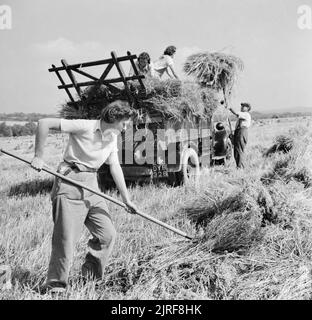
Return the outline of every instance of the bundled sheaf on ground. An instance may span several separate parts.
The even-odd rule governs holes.
[[[197,230],[196,236],[192,241],[178,240],[174,242],[159,244],[145,248],[126,262],[119,261],[109,266],[110,271],[104,286],[113,290],[120,290],[136,298],[175,299],[179,298],[210,299],[311,299],[312,271],[311,264],[312,244],[311,226],[312,194],[308,195],[305,181],[298,179],[283,179],[275,180],[268,184],[263,181],[261,173],[252,175],[248,172],[235,179],[223,177],[222,183],[219,177],[211,177],[211,181],[205,181],[201,192],[194,197],[187,197],[188,203],[180,208],[179,215],[190,220]],[[312,141],[309,134],[293,136],[295,141],[301,141],[301,145],[288,150],[288,156],[297,158],[295,162],[287,162],[289,172],[297,170],[296,166],[308,156],[307,151],[308,144]],[[277,161],[285,156],[284,151],[275,155]]]
[[[106,286],[125,292],[140,292],[142,297],[153,297],[163,299],[168,299],[189,297],[215,299],[238,298],[233,293],[241,276],[252,273],[253,259],[248,256],[265,240],[266,226],[271,219],[273,227],[278,219],[286,221],[290,227],[294,212],[293,205],[285,198],[276,197],[273,201],[279,202],[282,210],[288,207],[290,212],[275,213],[278,217],[272,217],[273,204],[270,195],[264,195],[261,191],[262,187],[260,182],[254,191],[254,183],[249,183],[241,190],[239,186],[230,191],[217,189],[212,192],[205,192],[199,197],[190,202],[187,206],[182,208],[180,214],[184,214],[197,225],[197,237],[190,242],[181,240],[168,244],[153,246],[144,250],[129,262],[109,266],[113,270],[106,282]],[[221,200],[217,193],[224,193]],[[265,261],[261,267],[265,269]]]
[[[301,131],[292,130],[286,135],[281,135],[276,138],[272,147],[265,152],[265,156],[273,158],[271,169],[263,175],[262,180],[265,184],[270,184],[276,181],[283,181],[287,183],[293,180],[299,181],[307,188],[312,186],[312,135],[305,130],[299,130]]]
[[[287,153],[292,149],[294,145],[294,141],[292,137],[287,136],[283,135],[280,135],[276,137],[273,145],[266,151],[265,155],[268,156],[277,152],[280,152]]]
[[[163,80],[147,77],[143,80],[146,91],[142,91],[137,81],[132,81],[129,86],[129,90],[134,98],[133,107],[137,109],[142,109],[148,113],[159,112],[166,118],[178,120],[193,116],[198,116],[202,118],[210,118],[213,112],[220,103],[220,92],[225,93],[228,99],[238,73],[242,68],[242,63],[240,59],[233,56],[219,53],[202,53],[188,57],[184,69],[186,74],[195,76],[193,81],[182,81],[174,79]],[[68,118],[97,119],[103,107],[118,99],[127,100],[127,93],[124,88],[120,92],[114,93],[106,86],[102,85],[97,90],[92,87],[88,87],[83,91],[82,96],[75,104],[69,102],[63,105],[60,111],[62,117]],[[94,94],[95,90],[95,94],[89,103],[86,103],[90,94]],[[202,79],[214,79],[209,85]]]

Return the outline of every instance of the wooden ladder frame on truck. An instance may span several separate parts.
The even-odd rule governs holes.
[[[61,62],[62,66],[56,67],[53,63],[51,68],[47,70],[50,72],[55,72],[58,78],[61,83],[58,87],[58,89],[64,89],[70,99],[69,104],[76,106],[77,101],[83,101],[86,105],[91,102],[100,86],[105,85],[113,94],[117,94],[124,90],[126,91],[127,98],[131,106],[136,98],[129,86],[128,81],[138,80],[139,84],[139,92],[145,94],[146,89],[142,80],[145,76],[139,74],[135,63],[136,55],[132,54],[128,51],[126,56],[117,57],[116,53],[112,50],[111,54],[111,58],[107,59],[81,63],[72,64],[68,64],[66,60],[62,58]],[[91,74],[85,71],[85,68],[92,67],[102,65],[107,65],[100,77]],[[121,62],[125,61],[130,61],[132,67],[134,71],[134,76],[126,76],[122,67]],[[87,98],[83,98],[81,87],[93,86],[92,89]],[[116,68],[120,77],[115,77],[107,79],[107,77],[115,65]],[[86,77],[89,81],[78,82],[75,76],[75,73]],[[60,72],[65,72],[69,79],[69,83],[66,83]],[[76,101],[70,89],[74,89],[78,97]],[[117,83],[122,83],[125,87],[123,88],[113,85]]]

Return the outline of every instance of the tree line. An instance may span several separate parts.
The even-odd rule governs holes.
[[[58,115],[54,114],[33,113],[26,113],[20,112],[17,112],[13,113],[0,113],[0,121],[17,121],[36,122],[42,118],[52,117],[53,118],[58,117]]]
[[[4,121],[0,123],[0,137],[6,137],[32,135],[36,133],[37,124],[36,123],[39,119],[49,117],[58,117],[55,115],[39,114],[35,113],[27,114],[23,113],[1,114],[0,112],[0,121]],[[311,116],[311,113],[299,112],[291,113],[287,112],[279,114],[271,113],[263,113],[255,111],[251,113],[253,120],[265,119],[274,118],[297,117],[304,116]],[[21,124],[7,125],[5,121],[28,121],[26,124],[22,125]],[[229,118],[232,120],[237,120],[233,115]]]
[[[7,125],[6,122],[2,122],[1,124],[0,122],[0,137],[13,137],[18,136],[35,135],[37,126],[35,122],[29,122],[23,125],[17,124],[12,125],[12,126]]]

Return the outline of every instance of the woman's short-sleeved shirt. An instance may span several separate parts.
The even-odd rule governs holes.
[[[154,72],[160,76],[160,78],[169,66],[173,66],[174,64],[172,57],[168,55],[162,55],[158,60],[154,61],[153,66]]]
[[[97,169],[114,153],[118,153],[117,141],[118,133],[114,130],[109,129],[102,132],[100,124],[100,120],[84,120],[80,119],[76,120],[61,119],[61,131],[69,133],[69,138],[67,146],[64,153],[64,160],[68,162],[81,164],[90,168]],[[118,159],[115,154],[113,159]]]

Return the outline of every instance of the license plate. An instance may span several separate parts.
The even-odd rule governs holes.
[[[159,165],[153,165],[153,178],[157,178],[168,177],[168,171],[167,166],[166,164],[163,164]]]

